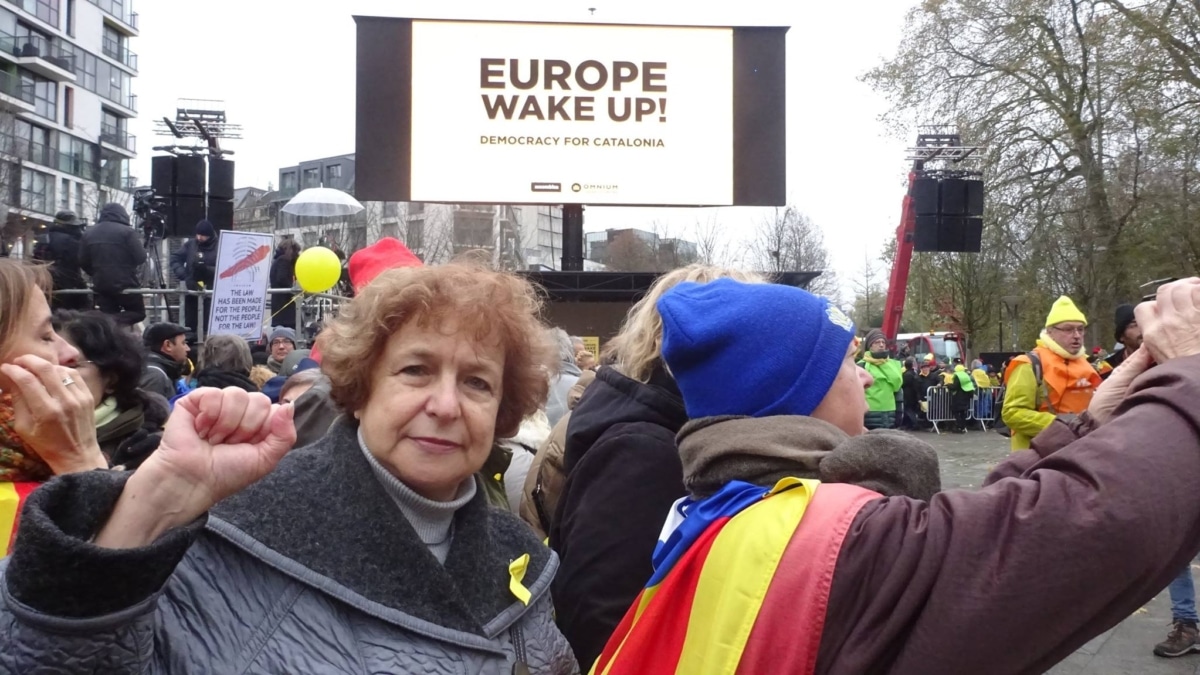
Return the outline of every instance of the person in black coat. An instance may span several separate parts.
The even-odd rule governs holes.
[[[184,282],[188,290],[195,291],[203,290],[212,291],[217,262],[218,240],[215,229],[211,222],[206,219],[198,222],[195,229],[195,236],[187,241],[175,252],[171,256],[171,270],[176,279]],[[206,296],[202,306],[197,295],[189,295],[185,297],[184,310],[180,323],[195,330],[202,324],[206,334],[208,330],[210,298]],[[198,323],[197,312],[202,312]]]
[[[678,387],[663,366],[660,352],[662,324],[656,304],[666,291],[684,281],[704,283],[727,275],[747,281],[760,279],[755,275],[704,265],[693,265],[665,274],[633,308],[619,334],[607,345],[606,363],[577,405],[568,424],[563,457],[566,478],[549,534],[549,542],[562,561],[551,586],[558,626],[571,645],[583,672],[589,669],[653,571],[652,557],[663,525],[674,502],[687,494],[675,437],[688,419]]]
[[[50,272],[52,277],[54,293],[51,299],[51,310],[83,310],[90,309],[92,305],[90,296],[83,294],[60,294],[56,291],[86,289],[87,285],[80,264],[80,251],[83,232],[83,224],[73,211],[64,210],[59,212],[45,234],[38,237],[33,256],[35,260],[50,263]]]
[[[277,248],[275,254],[270,271],[270,284],[272,288],[291,288],[295,280],[295,265],[300,252],[300,245],[293,239],[289,238],[283,240]],[[271,324],[277,326],[283,326],[296,329],[296,307],[293,301],[295,294],[289,293],[273,293],[271,299]]]
[[[921,374],[916,371],[915,360],[911,357],[905,360],[905,370],[903,374],[903,405],[904,417],[901,429],[915,430],[920,428],[920,402],[924,397],[925,391],[922,387],[923,380]]]
[[[142,295],[122,293],[128,289],[140,288],[139,271],[148,258],[138,233],[131,227],[130,218],[124,207],[117,203],[108,203],[101,208],[97,223],[82,234],[79,260],[81,268],[91,277],[98,309],[114,318],[120,325],[131,326],[140,323],[145,317],[144,301]]]

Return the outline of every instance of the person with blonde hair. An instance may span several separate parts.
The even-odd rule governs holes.
[[[756,273],[699,264],[674,270],[660,277],[629,313],[618,335],[606,344],[604,362],[612,364],[600,368],[588,392],[571,414],[563,454],[567,477],[549,533],[550,544],[563,560],[552,590],[559,624],[585,672],[596,658],[652,571],[651,561],[658,535],[672,503],[686,494],[675,437],[687,419],[680,393],[661,357],[663,322],[656,305],[664,293],[682,282],[706,283],[724,277],[746,282],[764,282]]]

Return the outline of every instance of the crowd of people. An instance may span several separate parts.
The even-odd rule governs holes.
[[[42,266],[0,259],[0,481],[19,486],[23,504],[0,575],[0,647],[13,671],[155,672],[769,673],[1041,673],[1164,589],[1200,549],[1200,493],[1200,278],[1171,283],[1131,311],[1138,341],[1101,384],[1078,365],[1086,322],[1070,302],[1055,304],[1033,359],[1010,364],[1003,415],[1013,430],[1014,451],[977,490],[942,490],[936,451],[917,436],[891,429],[916,422],[909,394],[933,377],[964,393],[993,382],[984,368],[898,361],[876,331],[859,340],[854,323],[825,299],[742,270],[696,265],[662,274],[599,355],[542,321],[541,294],[524,278],[464,262],[425,267],[397,241],[385,239],[350,258],[354,294],[306,350],[290,327],[271,328],[258,344],[221,334],[191,346],[185,326],[146,325],[140,343],[108,313],[50,309],[51,274]],[[1196,638],[1194,606],[1177,639]]]

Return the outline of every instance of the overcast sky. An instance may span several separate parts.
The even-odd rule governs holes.
[[[887,107],[858,77],[894,50],[900,36],[904,15],[915,0],[860,0],[856,2],[698,1],[688,3],[604,0],[543,2],[348,0],[205,0],[199,4],[167,0],[135,0],[142,35],[131,44],[142,68],[133,88],[139,99],[139,118],[131,130],[139,137],[140,155],[131,173],[148,184],[151,148],[171,141],[154,135],[153,120],[173,115],[178,98],[223,99],[230,121],[244,125],[244,139],[225,144],[235,152],[237,185],[264,187],[277,181],[277,169],[303,160],[354,152],[355,14],[444,18],[655,23],[701,25],[788,25],[787,180],[789,200],[821,226],[845,289],[863,267],[864,253],[876,256],[885,239],[894,237],[907,168],[903,151],[913,140],[891,137],[877,118]],[[709,210],[589,208],[586,229],[644,225],[657,221],[686,237],[693,223],[711,218]],[[755,208],[720,209],[718,215],[731,241],[743,240],[763,213]]]

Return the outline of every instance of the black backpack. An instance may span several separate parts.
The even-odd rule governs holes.
[[[1044,394],[1049,401],[1048,393],[1043,392],[1044,385],[1043,368],[1040,358],[1035,351],[1030,351],[1025,354],[1029,359],[1034,372],[1037,389],[1035,404]],[[1013,431],[1004,423],[1002,415],[1000,416],[994,428],[996,432],[1005,437],[1011,437]],[[996,403],[1002,410],[1003,404],[1003,397]],[[1054,412],[1053,406],[1051,402],[1050,407],[1050,412]]]

